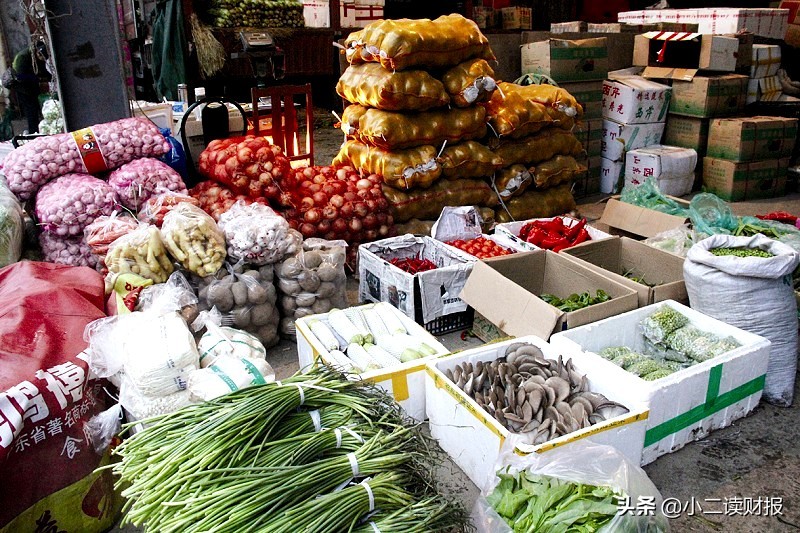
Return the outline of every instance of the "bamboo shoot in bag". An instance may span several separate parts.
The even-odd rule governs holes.
[[[385,70],[379,63],[367,63],[348,66],[337,83],[336,92],[347,101],[369,107],[390,111],[422,111],[446,105],[450,102],[450,98],[441,82],[423,70],[393,71]]]
[[[542,190],[528,191],[505,202],[505,207],[501,206],[495,209],[496,221],[502,223],[518,220],[525,220],[533,218],[546,218],[567,213],[576,208],[575,200],[571,193],[569,184],[563,184],[553,188]]]
[[[488,101],[497,87],[497,83],[494,78],[494,71],[485,59],[475,58],[460,64],[447,71],[442,78],[446,92],[451,96],[453,106],[459,107],[467,107],[480,102]]]
[[[346,57],[349,63],[378,62],[386,69],[392,71],[401,71],[415,66],[428,68],[449,67],[475,57],[491,60],[495,58],[488,41],[474,22],[458,14],[452,14],[433,19],[417,19],[380,20],[370,24],[361,30],[350,34],[346,40]]]
[[[442,170],[436,159],[436,149],[432,146],[421,146],[405,150],[387,151],[352,140],[345,142],[339,153],[333,161],[333,166],[350,165],[363,173],[381,175],[385,184],[401,189],[424,188],[430,187],[441,175]]]
[[[501,82],[486,106],[489,122],[498,136],[510,136],[516,139],[535,133],[546,127],[552,126],[571,131],[576,121],[583,114],[582,107],[566,90],[550,85],[536,85],[522,86],[511,83]]]
[[[400,113],[371,109],[362,112],[361,108],[350,111],[350,105],[343,116],[343,123],[355,128],[354,135],[364,143],[388,150],[394,150],[426,145],[439,146],[444,142],[453,143],[485,137],[487,131],[486,120],[486,112],[483,107],[477,106],[466,109],[450,109],[411,113]]]
[[[503,160],[485,146],[475,141],[467,141],[462,143],[446,146],[438,159],[442,169],[442,175],[448,179],[479,178],[490,176],[497,170],[503,166]]]
[[[498,201],[497,195],[487,183],[481,180],[457,180],[439,181],[430,188],[425,190],[402,191],[385,185],[383,187],[384,194],[390,206],[395,221],[405,222],[415,218],[420,219],[435,219],[439,217],[443,206],[477,205],[489,207],[497,205]]]
[[[573,133],[558,128],[554,129],[551,128],[517,140],[500,140],[493,152],[501,157],[505,166],[516,164],[530,165],[549,160],[558,155],[578,156],[584,152],[583,146]]]

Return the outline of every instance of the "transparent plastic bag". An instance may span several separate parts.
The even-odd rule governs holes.
[[[664,305],[640,321],[639,325],[644,336],[653,343],[659,344],[663,344],[671,333],[689,324],[689,318],[678,311],[668,306]]]
[[[0,267],[6,266],[19,260],[21,256],[22,252],[24,232],[24,214],[21,206],[14,195],[6,186],[4,181],[0,181]]]
[[[188,389],[193,399],[207,401],[232,392],[255,385],[275,382],[275,373],[271,366],[264,359],[252,359],[245,357],[222,356],[215,359],[209,366],[190,372],[188,380]]]
[[[238,201],[219,218],[219,227],[224,234],[227,244],[227,254],[232,260],[243,261],[251,265],[261,266],[275,263],[282,260],[284,256],[296,253],[301,244],[302,238],[297,232],[292,232],[286,219],[274,212],[270,207],[255,203],[248,205],[242,201]]]
[[[132,217],[120,212],[115,212],[110,215],[98,217],[84,229],[84,237],[86,242],[91,249],[93,254],[97,256],[100,261],[103,261],[112,242],[138,228],[139,222]]]
[[[253,335],[245,331],[229,327],[220,326],[222,316],[215,308],[210,311],[202,311],[191,327],[196,331],[207,329],[198,342],[198,351],[200,355],[200,368],[211,366],[217,358],[222,357],[246,358],[256,360],[266,360],[266,350],[261,342]]]
[[[198,315],[198,299],[186,277],[180,272],[176,271],[172,273],[165,283],[145,287],[140,293],[136,309],[138,311],[153,313],[160,315],[178,312],[187,324],[192,324]]]
[[[293,320],[309,315],[326,313],[333,308],[347,308],[345,263],[347,242],[338,240],[332,241],[313,238],[304,241],[302,249],[294,256],[288,257],[276,267],[276,275],[278,279],[278,288],[281,294],[280,301],[282,316],[291,322],[291,327],[285,322],[281,322],[283,335],[293,335]]]
[[[121,428],[123,415],[121,403],[113,404],[109,409],[99,413],[90,419],[86,424],[85,429],[85,433],[90,440],[95,452],[102,455],[108,448],[114,436],[118,434]]]
[[[167,213],[180,203],[187,203],[200,207],[200,200],[186,194],[169,191],[165,191],[146,200],[137,214],[137,218],[142,222],[155,225],[160,228]]]
[[[165,215],[161,230],[165,246],[171,255],[183,265],[189,271],[202,276],[206,276],[216,273],[222,266],[226,257],[226,250],[225,237],[212,217],[199,208],[188,203],[179,203]]]
[[[674,200],[662,194],[658,186],[657,181],[653,178],[649,178],[638,185],[626,184],[621,193],[620,200],[627,203],[654,210],[668,214],[683,217],[689,217],[689,211]]]
[[[160,231],[153,225],[141,225],[137,229],[117,239],[110,244],[105,259],[105,263],[110,273],[133,273],[158,283],[165,282],[174,269],[173,265],[168,255]]]
[[[685,257],[690,249],[698,239],[697,235],[686,223],[684,225],[662,232],[643,241],[645,244],[673,254]]]
[[[636,516],[636,512],[619,512],[597,531],[604,533],[624,532],[650,533],[661,533],[670,531],[668,521],[661,511],[662,498],[657,488],[640,467],[633,463],[614,447],[582,441],[574,442],[568,446],[555,448],[546,452],[521,455],[515,453],[513,439],[508,439],[504,445],[496,463],[495,472],[513,475],[519,473],[556,479],[560,481],[597,487],[607,487],[621,496],[628,507],[635,507],[640,498],[652,498],[654,505],[652,515]],[[497,474],[493,474],[484,486],[472,512],[473,523],[477,526],[478,533],[504,533],[514,531],[489,503],[492,493],[501,482]],[[516,503],[524,508],[531,502],[531,498],[525,498]],[[538,500],[548,508],[555,502]],[[501,490],[508,486],[506,481]]]
[[[174,393],[156,397],[144,395],[123,376],[122,380],[119,387],[120,391],[119,399],[120,403],[130,415],[134,421],[142,420],[147,418],[171,413],[191,404],[192,400],[191,395],[188,389],[179,391]]]
[[[730,234],[734,232],[738,226],[739,222],[738,218],[734,216],[728,204],[715,195],[708,193],[702,193],[695,196],[690,203],[689,211],[689,215],[695,231],[708,235],[723,234]]]

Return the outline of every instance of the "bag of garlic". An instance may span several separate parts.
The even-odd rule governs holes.
[[[282,260],[284,256],[296,253],[303,238],[299,233],[291,230],[285,218],[275,213],[270,207],[255,203],[247,205],[244,201],[239,200],[233,206],[220,216],[218,225],[224,234],[227,244],[227,253],[230,258],[258,266],[275,263]]]

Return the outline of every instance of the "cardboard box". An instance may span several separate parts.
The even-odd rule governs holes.
[[[589,38],[605,37],[607,41],[609,71],[613,71],[630,67],[633,50],[634,34],[626,33],[610,33],[600,34],[594,33],[590,34],[585,32],[556,34],[544,31],[526,31],[521,33],[521,44],[544,41],[551,38],[578,40]],[[494,49],[497,55],[497,50]]]
[[[752,411],[759,403],[764,384],[771,343],[764,338],[726,324],[673,301],[665,301],[586,326],[554,335],[551,344],[572,358],[575,364],[584,363],[591,368],[602,368],[616,376],[616,382],[619,389],[638,395],[649,409],[642,464],[648,464],[663,455],[678,450],[690,442],[704,438],[713,430],[723,428]],[[671,307],[689,318],[692,325],[721,337],[732,336],[741,346],[726,353],[676,372],[660,380],[646,381],[596,354],[604,348],[611,346],[627,346],[636,351],[645,350],[645,340],[639,329],[640,321],[664,305]]]
[[[607,228],[610,233],[617,235],[629,236],[633,238],[649,238],[665,231],[671,230],[688,222],[688,217],[673,215],[623,202],[616,196],[609,199],[598,223],[601,227]],[[682,208],[688,210],[689,202],[676,198],[669,198]]]
[[[576,199],[586,197],[600,192],[600,184],[601,162],[602,158],[599,156],[585,157],[578,161],[587,167],[587,171],[576,177],[573,182],[572,194]]]
[[[463,240],[467,241],[482,237],[514,252],[527,251],[515,242],[506,238],[501,234],[483,234],[482,229],[483,221],[477,208],[473,206],[445,206],[431,229],[431,237],[462,254],[473,255],[446,243],[456,240]],[[488,258],[483,261],[491,261],[496,258]]]
[[[673,300],[689,305],[683,274],[684,258],[668,253],[627,237],[615,237],[597,243],[595,247],[573,250],[565,249],[566,254],[586,267],[598,269],[600,273],[619,283],[629,287],[638,293],[639,308],[665,300]],[[633,280],[625,276],[626,273],[642,279],[651,286]]]
[[[765,77],[767,78],[750,79],[747,86],[746,103],[749,104],[759,101],[775,101],[782,95],[782,88],[778,76]]]
[[[744,118],[716,119],[711,121],[709,132],[707,156],[711,157],[739,161],[749,161],[787,157],[791,156],[795,147],[798,130],[798,119],[793,118],[756,116]]]
[[[461,298],[508,335],[515,336],[533,335],[546,340],[552,333],[585,324],[635,308],[638,304],[638,297],[634,291],[551,251],[540,250],[530,254],[517,254],[503,257],[489,263],[477,262],[461,293]],[[611,296],[610,300],[575,311],[566,313],[557,309],[539,298],[540,294],[553,294],[560,297],[590,291],[594,295],[597,289],[601,289]]]
[[[761,37],[776,39],[782,39],[786,32],[789,13],[789,9],[731,8],[705,8],[701,9],[658,9],[623,12],[618,14],[618,22],[639,23],[639,24],[657,22],[698,23],[698,33],[707,34],[735,34],[745,30]]]
[[[800,24],[800,14],[798,14],[800,11],[800,0],[782,0],[780,3],[779,8],[784,9],[788,9],[789,12],[788,17],[788,23],[798,25],[796,24]]]
[[[735,74],[709,77],[697,76],[691,81],[674,81],[672,88],[673,92],[669,112],[675,114],[705,118],[731,115],[740,111],[744,108],[746,100],[748,77]]]
[[[781,47],[777,45],[753,44],[752,48],[751,61],[750,78],[762,78],[776,75],[781,65]]]
[[[714,194],[727,201],[738,201],[773,197],[785,194],[789,158],[750,162],[737,162],[721,159],[706,157],[703,162],[703,190]]]
[[[654,145],[660,144],[665,126],[663,122],[643,124],[621,124],[612,120],[604,120],[603,123],[601,155],[605,158],[614,161],[621,161],[627,151]]]
[[[355,23],[355,27],[362,28],[373,22],[384,19],[384,6],[380,5],[357,5],[355,7],[354,17]]]
[[[507,30],[518,29],[528,30],[532,28],[532,9],[523,7],[508,7],[500,9],[502,20],[502,28]]]
[[[540,250],[540,248],[523,240],[519,237],[522,227],[533,220],[549,221],[556,217],[550,218],[543,218],[497,224],[495,228],[495,235],[501,235],[513,242],[521,249],[529,251],[533,251]],[[591,240],[577,245],[578,246],[590,246],[596,241],[611,237],[609,234],[598,230],[587,224],[586,228]],[[565,225],[571,227],[580,222],[573,218],[566,216],[560,217]]]
[[[473,6],[473,16],[472,18],[480,29],[487,29],[495,27],[495,15],[494,11],[491,7],[481,6]]]
[[[619,192],[624,184],[624,177],[625,163],[624,158],[618,161],[613,161],[601,156],[600,191],[607,194]]]
[[[582,120],[576,124],[573,132],[576,137],[585,147],[592,143],[602,142],[603,124],[603,118],[595,118],[588,120]]]
[[[649,32],[635,37],[633,65],[646,67],[642,75],[648,78],[677,79],[688,81],[692,79],[699,69],[727,72],[735,72],[739,47],[739,39],[717,35],[705,35],[694,33]]]
[[[739,49],[737,57],[736,72],[738,73],[747,74],[752,61],[752,49],[754,42],[754,35],[749,32],[744,32],[731,35],[739,40]]]
[[[662,193],[674,196],[682,196],[691,192],[691,188],[694,181],[694,173],[697,162],[697,153],[694,149],[662,145],[657,145],[629,151],[626,157],[626,163],[625,178],[626,184],[638,185],[650,177],[656,180]]]
[[[636,124],[660,122],[664,122],[670,103],[672,89],[668,86],[648,80],[639,76],[627,75],[615,75],[609,72],[609,76],[614,78],[605,81],[603,87],[603,117],[624,124]]]
[[[587,32],[587,23],[584,21],[569,21],[571,22],[550,23],[550,33],[568,33]]]
[[[422,340],[438,353],[427,358],[402,363],[390,368],[369,371],[359,375],[362,380],[374,383],[388,392],[401,407],[406,414],[418,421],[426,420],[425,407],[425,389],[424,380],[426,361],[447,355],[450,351],[440,343],[422,327],[395,308],[389,307],[390,311],[395,313],[401,321],[410,335]],[[327,324],[327,313],[300,318],[295,321],[299,367],[302,370],[321,363],[335,365],[323,343],[318,340],[309,326],[310,320],[319,320]],[[346,348],[345,341],[337,336],[341,348]]]
[[[522,74],[533,73],[544,74],[559,82],[599,80],[603,80],[608,73],[608,59],[607,42],[604,37],[579,40],[549,39],[547,41],[524,44],[521,49]]]
[[[664,144],[694,149],[700,158],[706,155],[710,119],[698,118],[669,114],[667,120],[663,140]]]
[[[603,80],[598,81],[576,82],[559,83],[560,87],[567,91],[582,105],[584,113],[582,118],[584,121],[602,118]]]
[[[303,0],[303,13],[306,27],[317,28],[330,28],[330,7],[329,0]]]
[[[358,257],[359,273],[359,301],[364,302],[386,301],[396,307],[407,316],[431,330],[430,324],[440,318],[467,311],[467,304],[457,296],[465,284],[476,258],[445,245],[429,236],[418,237],[410,234],[359,245]],[[419,257],[431,260],[438,268],[412,275],[401,270],[390,263],[391,258]]]
[[[490,477],[503,444],[512,434],[447,377],[445,372],[462,363],[492,362],[503,355],[507,346],[515,342],[524,342],[536,345],[547,359],[556,360],[560,354],[546,343],[535,337],[529,336],[471,349],[436,361],[431,361],[426,370],[426,399],[431,435],[458,466],[476,485],[483,486]],[[609,399],[625,405],[629,409],[628,413],[557,438],[540,445],[527,444],[531,438],[530,434],[519,434],[522,442],[516,445],[519,454],[545,453],[557,447],[569,448],[572,443],[584,440],[614,446],[636,464],[640,463],[647,413],[640,403],[631,401],[626,390],[616,387],[612,380],[605,379],[603,372],[596,371],[593,367],[576,365],[576,370],[587,377],[591,391],[603,394]]]

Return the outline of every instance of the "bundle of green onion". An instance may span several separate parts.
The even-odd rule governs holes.
[[[164,532],[224,531],[316,532],[371,531],[453,531],[467,523],[464,508],[441,497],[430,477],[436,454],[417,426],[406,424],[394,402],[382,391],[323,368],[276,383],[251,387],[165,415],[146,420],[147,427],[126,440],[113,451],[122,459],[110,467],[119,478],[117,484],[126,500],[124,522]]]

